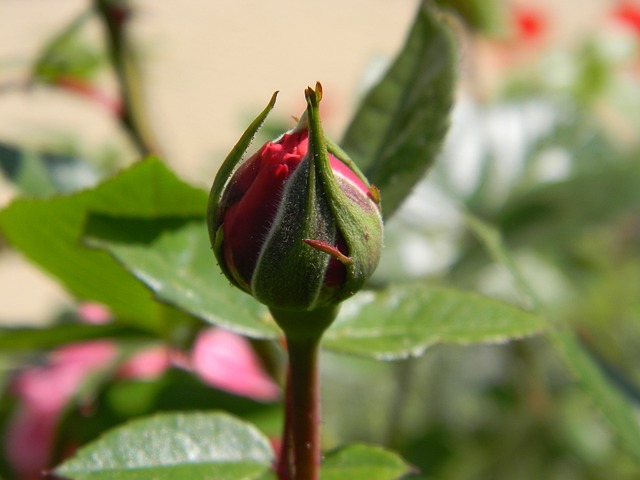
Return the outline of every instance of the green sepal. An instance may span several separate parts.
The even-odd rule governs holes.
[[[237,280],[236,280],[220,257],[222,241],[222,234],[221,221],[219,209],[223,191],[233,173],[243,158],[254,137],[275,105],[276,99],[279,92],[277,91],[272,94],[271,100],[263,110],[253,121],[245,131],[239,140],[225,159],[217,173],[210,191],[208,200],[207,217],[207,223],[210,240],[212,246],[220,267],[224,273],[231,282],[237,285]],[[238,285],[241,288],[246,290],[246,286]]]
[[[318,83],[315,90],[309,87],[305,91],[307,106],[307,118],[309,125],[309,152],[312,152],[314,162],[318,171],[338,228],[347,244],[348,255],[353,261],[345,264],[347,275],[346,283],[341,290],[340,296],[336,301],[344,300],[358,291],[372,274],[378,264],[382,242],[382,220],[378,196],[371,194],[371,205],[356,205],[339,187],[330,165],[328,154],[328,143],[322,128],[319,112],[319,103],[322,97],[322,86]],[[350,168],[360,179],[364,177],[357,167],[339,147],[331,143],[332,153]],[[363,183],[371,188],[365,178]]]

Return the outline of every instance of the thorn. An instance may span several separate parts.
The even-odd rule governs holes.
[[[303,241],[312,247],[318,250],[328,254],[338,260],[344,264],[350,264],[353,260],[338,250],[338,248],[326,242],[320,240],[304,239]]]

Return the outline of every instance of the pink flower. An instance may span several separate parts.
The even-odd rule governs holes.
[[[21,479],[26,480],[41,478],[41,471],[48,466],[60,413],[76,392],[88,374],[109,364],[115,356],[117,348],[109,341],[97,341],[64,347],[50,354],[48,366],[31,368],[18,375],[12,386],[15,393],[21,401],[5,432],[6,437],[5,448],[7,458],[11,466]]]
[[[110,310],[105,306],[99,303],[93,302],[86,302],[79,305],[77,309],[77,316],[83,321],[90,324],[105,324],[112,320],[112,315]]]
[[[247,340],[240,336],[219,328],[205,330],[199,335],[194,346],[191,357],[191,367],[203,380],[214,387],[240,395],[263,401],[272,401],[278,399],[280,395],[280,389],[270,377],[264,372],[256,355]]]
[[[67,346],[50,353],[46,366],[29,368],[17,375],[12,384],[12,391],[20,401],[5,431],[5,453],[11,467],[21,480],[41,479],[41,471],[50,466],[51,457],[60,415],[84,382],[88,375],[110,366],[117,356],[117,346],[109,341],[95,341]],[[207,329],[199,335],[190,358],[186,360],[183,355],[165,346],[154,346],[138,352],[122,364],[118,370],[118,378],[151,380],[160,376],[171,366],[177,366],[192,371],[214,387],[261,401],[272,401],[278,399],[280,394],[278,387],[261,368],[259,361],[247,340],[235,334],[219,329]]]
[[[118,377],[127,379],[152,380],[162,375],[166,370],[172,366],[174,357],[178,355],[165,346],[159,345],[139,351],[120,366],[118,370]]]
[[[172,366],[178,367],[193,372],[211,386],[228,392],[262,401],[278,400],[280,393],[279,388],[275,383],[264,371],[255,353],[246,339],[238,335],[222,329],[211,328],[201,332],[197,338],[189,358],[185,358],[182,353],[163,346],[156,346],[138,352],[124,363],[118,370],[118,378],[150,380],[159,376]]]

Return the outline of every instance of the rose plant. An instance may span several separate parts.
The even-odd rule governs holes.
[[[625,57],[616,71],[609,38],[570,55],[576,73],[559,93],[543,50],[555,37],[556,18],[542,7],[510,6],[505,37],[495,40],[500,2],[421,1],[404,46],[361,101],[339,142],[325,136],[320,110],[334,94],[317,84],[304,90],[306,109],[297,121],[275,126],[275,94],[222,163],[209,192],[181,180],[162,159],[147,155],[161,150],[144,109],[139,59],[129,28],[140,18],[129,0],[97,0],[46,46],[25,75],[25,83],[80,92],[92,101],[109,97],[118,108],[103,109],[124,131],[141,160],[127,168],[100,170],[82,158],[48,154],[22,154],[22,146],[0,144],[0,169],[21,195],[0,211],[0,256],[14,249],[60,282],[80,305],[55,316],[45,328],[0,327],[0,479],[137,480],[141,479],[366,480],[445,478],[637,478],[640,439],[634,369],[638,288],[637,209],[640,198],[637,142],[620,149],[608,134],[637,120],[636,108],[618,110],[621,92],[633,91],[635,57]],[[456,73],[469,56],[499,66],[504,92],[480,92],[467,68],[460,88]],[[97,18],[105,36],[100,53],[78,36],[89,18]],[[634,24],[628,1],[610,9],[612,24]],[[458,58],[459,32],[469,28],[471,46]],[[115,77],[105,92],[94,81],[98,73]],[[249,144],[267,130],[274,138],[254,150]],[[633,28],[627,28],[624,42],[639,42]],[[435,2],[458,9],[455,17],[435,6]],[[614,127],[598,122],[615,117]]]
[[[277,469],[281,479],[318,480],[321,459],[319,425],[318,351],[322,335],[336,317],[339,304],[359,291],[378,265],[382,243],[382,222],[379,190],[370,184],[344,152],[324,137],[319,114],[322,87],[319,82],[313,90],[310,86],[305,92],[307,109],[296,127],[272,142],[268,142],[255,154],[238,166],[247,145],[275,103],[276,93],[266,109],[252,124],[223,164],[212,186],[207,217],[211,243],[221,269],[232,283],[268,306],[274,319],[285,333],[290,363],[282,453]]]

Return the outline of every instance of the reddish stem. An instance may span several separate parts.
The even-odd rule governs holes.
[[[282,433],[282,438],[280,450],[276,468],[276,472],[278,476],[279,480],[292,480],[292,457],[291,436],[292,438],[291,423],[292,402],[291,393],[291,377],[290,370],[288,370],[287,375],[285,391],[285,415]]]
[[[320,337],[301,339],[288,339],[288,347],[290,366],[290,388],[291,401],[287,405],[287,417],[290,417],[295,468],[294,475],[294,480],[319,480],[321,456],[319,427],[320,423],[319,383],[318,364]]]
[[[293,480],[318,480],[321,460],[320,438],[319,365],[319,346],[323,334],[337,316],[339,305],[334,305],[309,311],[291,311],[269,307],[273,317],[284,332],[287,343],[289,360],[289,373],[287,385],[287,397],[285,407],[285,424],[283,438],[283,450],[277,470],[280,475],[293,475]]]

